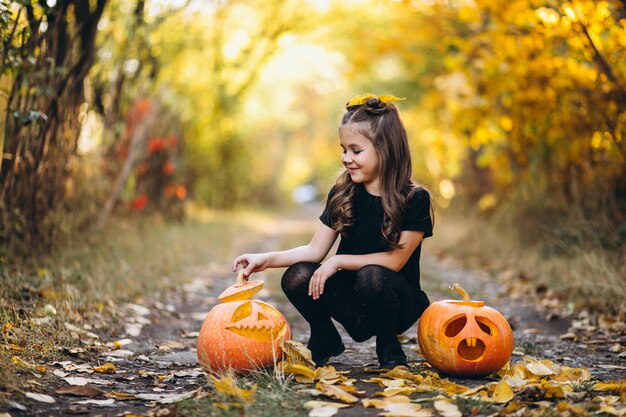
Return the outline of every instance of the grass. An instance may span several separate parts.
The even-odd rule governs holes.
[[[485,414],[490,415],[498,411],[498,407],[494,406],[494,404],[474,398],[458,396],[453,399],[463,416],[468,416],[483,415]]]
[[[458,213],[450,209],[438,216],[436,227],[436,238],[429,242],[428,248],[436,253],[447,253],[464,260],[472,267],[483,269],[496,273],[513,271],[514,275],[527,278],[536,285],[543,285],[556,291],[565,302],[570,302],[577,308],[589,308],[596,311],[616,314],[626,310],[626,265],[623,261],[626,245],[626,226],[616,226],[610,216],[599,214],[590,220],[580,208],[574,207],[567,209],[501,207],[491,215]]]
[[[191,399],[181,402],[177,409],[178,414],[190,417],[198,416],[217,417],[237,416],[244,415],[264,417],[272,417],[280,415],[282,417],[297,417],[308,414],[303,404],[308,399],[297,393],[298,387],[291,378],[277,377],[270,371],[258,371],[237,380],[239,387],[248,389],[257,384],[257,389],[251,402],[233,400],[233,398],[212,390],[207,397],[200,399]]]
[[[31,371],[17,368],[10,357],[17,356],[30,363],[42,364],[65,357],[69,349],[80,347],[80,342],[74,339],[63,325],[67,322],[80,326],[92,326],[96,333],[105,333],[118,325],[115,306],[147,296],[157,297],[189,280],[193,267],[211,268],[213,275],[231,277],[230,263],[236,254],[266,246],[268,239],[277,238],[276,247],[281,243],[277,230],[291,238],[303,232],[297,222],[290,226],[278,225],[276,216],[261,212],[219,213],[198,210],[185,222],[172,224],[152,219],[140,221],[124,221],[113,224],[103,233],[77,236],[49,255],[32,257],[27,260],[1,265],[0,308],[0,391],[18,389],[25,379],[32,377]],[[46,324],[36,324],[41,319],[48,320]]]

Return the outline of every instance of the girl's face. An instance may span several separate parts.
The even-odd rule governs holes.
[[[340,143],[342,150],[342,163],[346,167],[353,182],[363,184],[369,193],[375,195],[380,195],[379,180],[379,157],[372,142],[366,137],[361,134],[355,129],[353,125],[345,125],[339,129]]]

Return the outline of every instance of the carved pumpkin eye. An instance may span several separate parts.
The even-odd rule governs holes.
[[[235,311],[231,319],[232,322],[237,322],[242,320],[247,317],[249,317],[252,313],[252,303],[250,302],[246,302],[239,306]]]
[[[478,325],[481,330],[488,335],[493,336],[497,336],[498,332],[497,331],[497,326],[489,319],[485,317],[480,316],[476,316],[475,318]]]
[[[444,326],[445,330],[445,335],[448,337],[454,337],[460,333],[465,326],[467,322],[467,317],[463,314],[454,317],[447,322]]]

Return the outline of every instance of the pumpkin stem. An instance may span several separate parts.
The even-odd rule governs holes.
[[[470,295],[457,283],[455,283],[449,287],[449,290],[454,291],[455,291],[461,296],[463,301],[466,302],[472,301]]]
[[[244,272],[243,268],[238,272],[234,286],[237,287],[243,286],[245,283],[244,276]]]

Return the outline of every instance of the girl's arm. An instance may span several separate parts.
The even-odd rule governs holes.
[[[244,267],[244,276],[248,277],[251,273],[265,270],[266,268],[281,267],[287,267],[299,262],[321,262],[328,253],[337,237],[337,233],[320,221],[310,242],[306,245],[287,250],[263,253],[241,255],[234,260],[232,268],[236,272],[240,265]]]
[[[358,270],[367,265],[380,265],[396,272],[400,271],[404,266],[416,248],[423,240],[424,232],[418,231],[402,231],[400,235],[399,244],[403,247],[382,252],[360,255],[335,255],[326,260],[321,267],[316,270],[310,281],[309,290],[309,294],[314,299],[318,299],[323,292],[325,281],[340,269],[353,270]]]

